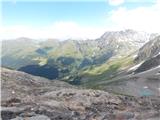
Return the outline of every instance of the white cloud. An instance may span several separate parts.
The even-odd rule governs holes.
[[[74,22],[70,21],[58,21],[60,22],[56,22],[49,26],[45,27],[38,28],[34,28],[29,26],[18,25],[6,27],[1,27],[0,31],[1,33],[0,37],[3,39],[7,39],[14,38],[22,37],[39,38],[51,38],[66,39],[70,38],[77,39],[94,39],[100,36],[104,33],[105,29],[104,28],[92,27],[82,26]]]
[[[51,38],[66,39],[71,38],[75,39],[79,38],[88,39],[86,38],[92,39],[97,38],[102,35],[102,34],[108,30],[115,30],[130,29],[134,29],[140,31],[155,32],[159,32],[160,34],[160,23],[159,25],[160,17],[160,0],[157,0],[156,4],[155,4],[151,6],[143,7],[139,7],[132,9],[128,9],[124,7],[119,7],[118,9],[110,11],[106,19],[106,24],[103,28],[99,27],[84,26],[77,23],[73,21],[58,21],[49,26],[41,27],[43,26],[36,28],[36,27],[20,25],[8,26],[1,26],[0,29],[0,38],[3,39],[11,39],[20,37],[41,38]]]
[[[12,26],[4,26],[6,27],[2,26],[0,30],[1,34],[0,37],[3,39],[7,39],[21,37],[29,37],[34,38],[38,35],[42,36],[40,35],[42,35],[42,31],[41,30],[32,28],[32,27],[20,25],[16,25]]]
[[[89,38],[93,39],[91,38],[96,38],[103,34],[104,30],[105,32],[104,28],[93,27],[89,27],[81,25],[77,24],[79,23],[72,22],[68,22],[60,21],[62,22],[57,22],[52,25],[51,28],[53,32],[54,36],[58,37],[58,38],[62,37],[60,38]]]
[[[128,9],[124,7],[121,7],[116,10],[114,10],[109,13],[109,17],[107,21],[108,24],[111,24],[112,21],[112,27],[119,29],[128,29],[128,28],[132,29],[145,31],[152,32],[160,32],[160,23],[159,25],[160,17],[160,4],[159,0],[157,2],[157,3],[149,7],[140,7],[132,9]]]
[[[111,5],[116,6],[120,5],[124,3],[124,0],[108,0],[108,3]]]

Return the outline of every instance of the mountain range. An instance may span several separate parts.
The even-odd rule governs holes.
[[[14,40],[6,40],[2,41],[2,66],[8,68],[26,72],[30,74],[47,78],[53,80],[55,79],[60,80],[67,82],[71,84],[78,85],[88,88],[101,89],[106,89],[106,86],[114,81],[120,80],[121,77],[129,80],[132,78],[127,76],[134,74],[138,74],[154,68],[160,65],[159,53],[160,53],[160,34],[141,32],[129,29],[122,31],[109,31],[104,33],[103,35],[96,39],[90,40],[76,40],[70,39],[62,41],[55,39],[50,39],[39,41],[34,39],[24,38],[18,38]],[[159,79],[157,82],[159,83]]]

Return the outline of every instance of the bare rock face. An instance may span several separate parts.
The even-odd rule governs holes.
[[[59,81],[50,81],[46,79],[39,77],[32,76],[23,72],[19,72],[2,68],[1,70],[2,84],[2,98],[1,105],[2,109],[1,112],[2,120],[62,120],[118,120],[141,119],[150,120],[159,118],[159,114],[160,106],[159,98],[155,97],[153,98],[145,97],[137,98],[129,96],[116,95],[106,92],[98,90],[92,90],[90,89],[86,90],[79,88],[74,87],[66,83]]]
[[[158,37],[155,37],[145,44],[139,49],[138,55],[135,60],[137,62],[149,59],[155,57],[160,54],[160,36],[156,36]]]

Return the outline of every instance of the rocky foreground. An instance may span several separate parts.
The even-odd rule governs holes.
[[[63,82],[59,81],[50,81],[44,78],[38,77],[33,76],[22,72],[15,71],[2,68],[1,71],[1,78],[2,78],[1,82],[2,86],[1,97],[1,114],[2,120],[159,120],[160,114],[160,98],[155,96],[137,98],[129,96],[116,95],[102,91],[98,90],[88,90],[80,89]]]

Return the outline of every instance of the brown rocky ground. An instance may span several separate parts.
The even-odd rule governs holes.
[[[46,79],[40,77],[36,77],[22,72],[15,71],[2,68],[1,71],[1,78],[2,78],[1,82],[2,86],[1,97],[1,114],[2,120],[158,120],[160,116],[160,98],[155,96],[135,98],[136,97],[128,96],[116,95],[106,92],[98,90],[92,90],[90,89],[86,90],[75,87],[63,82],[59,81],[50,81]]]

